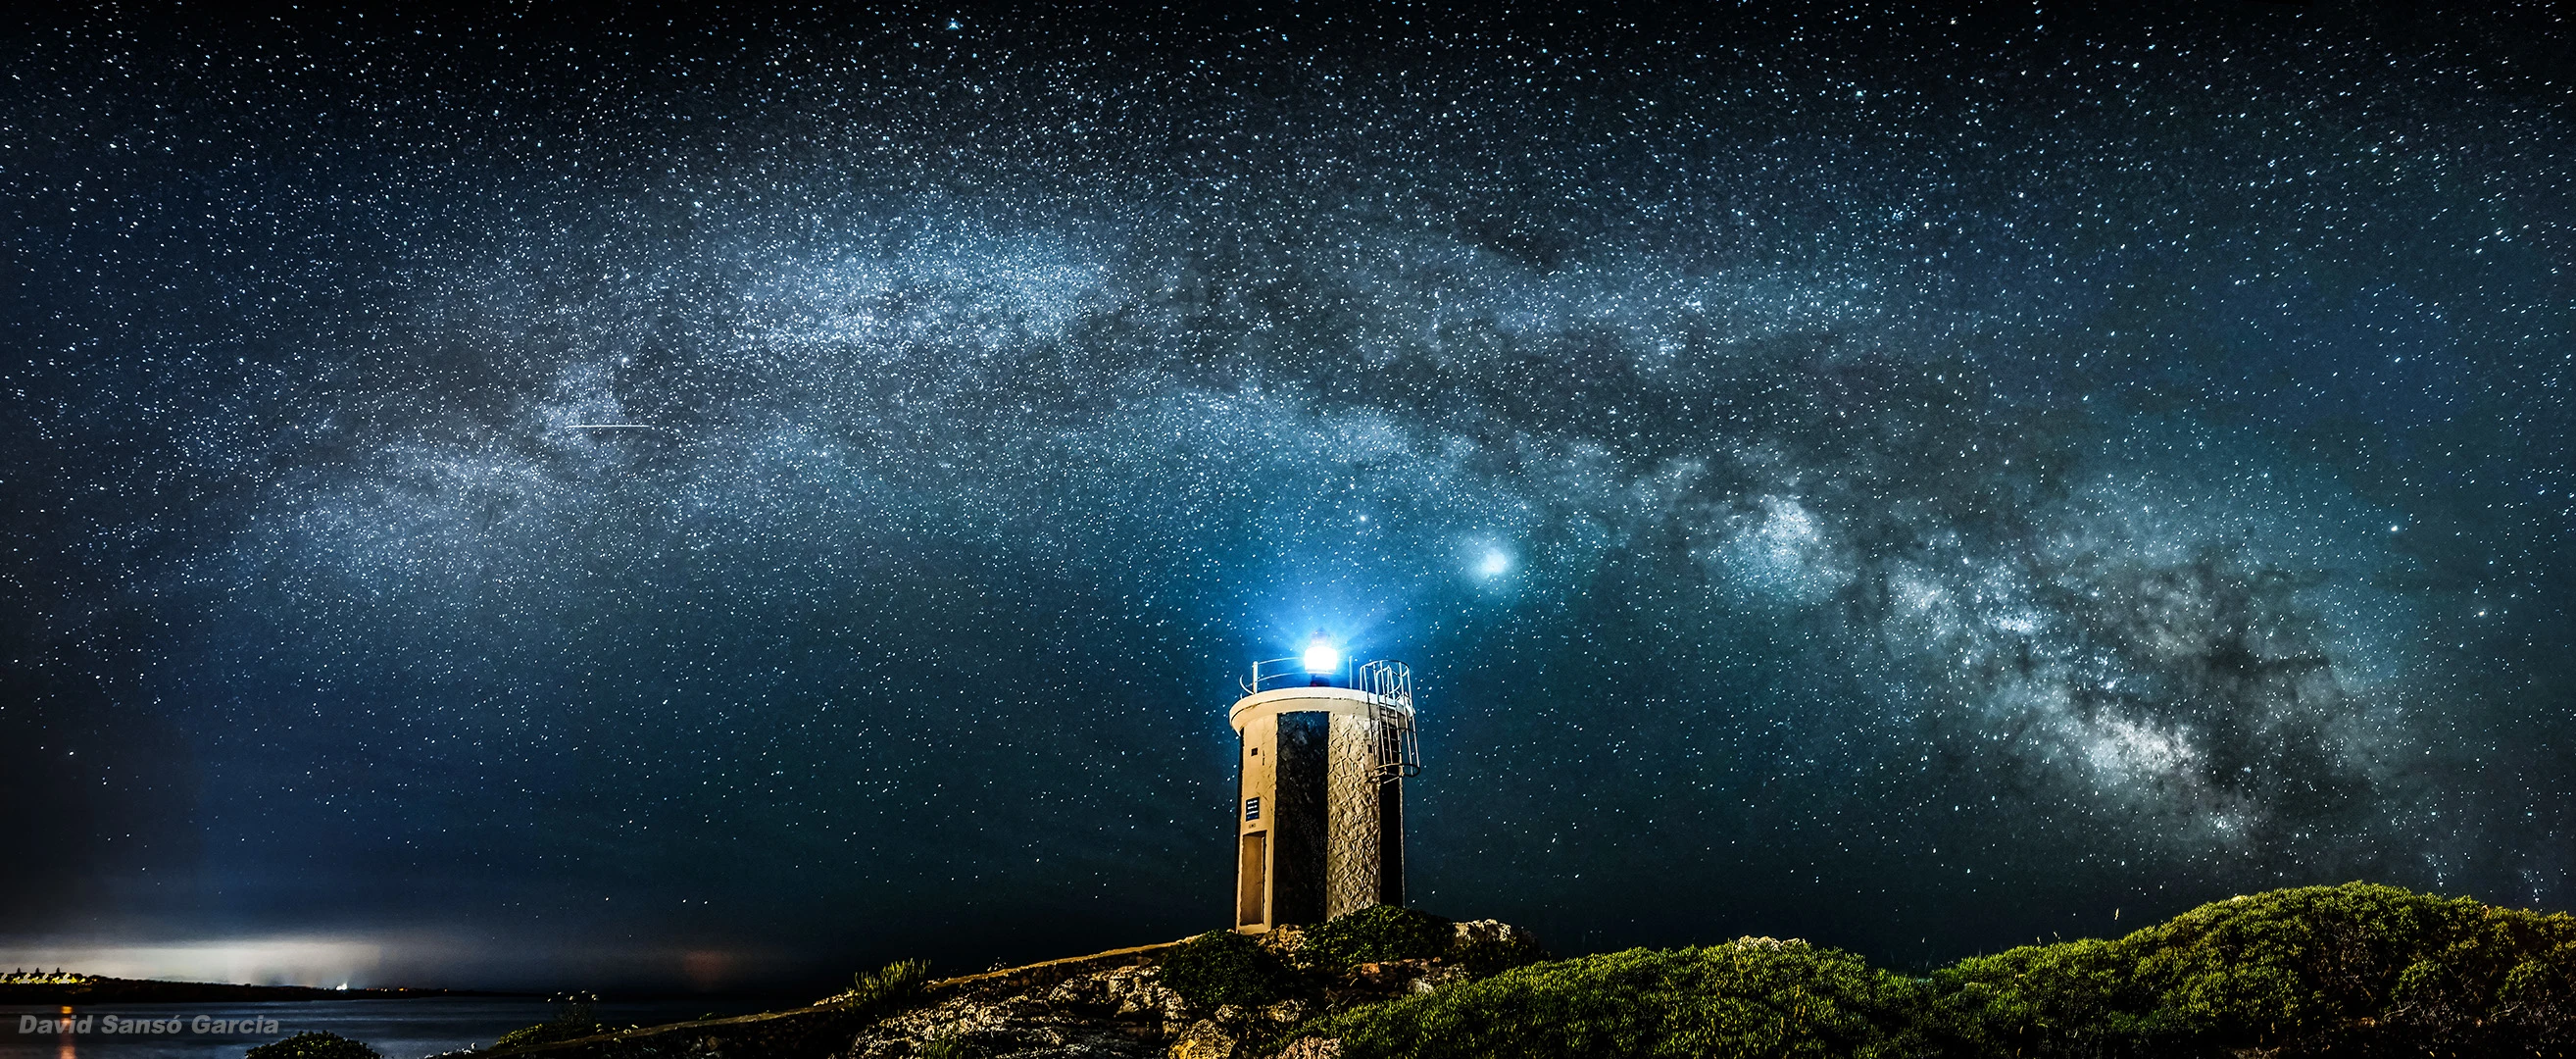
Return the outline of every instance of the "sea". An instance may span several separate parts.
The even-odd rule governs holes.
[[[491,1044],[501,1033],[556,1019],[562,1006],[540,998],[429,997],[379,1000],[330,1000],[262,1003],[102,1004],[71,1006],[0,1005],[0,1059],[242,1059],[248,1049],[306,1031],[324,1031],[367,1044],[387,1059],[416,1059]],[[594,1020],[612,1026],[653,1025],[774,1010],[778,1001],[753,998],[681,998],[668,1000],[600,1001],[591,1006]],[[66,1017],[94,1017],[90,1032],[65,1035],[27,1032],[32,1022]],[[170,1032],[104,1032],[112,1015],[121,1026],[131,1021],[168,1027]]]

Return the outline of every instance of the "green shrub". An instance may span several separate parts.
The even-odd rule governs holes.
[[[928,981],[929,964],[925,960],[909,959],[890,963],[872,972],[854,972],[852,976],[853,985],[850,991],[829,999],[827,1003],[856,1007],[879,1007],[890,1008],[906,1004],[920,996]]]
[[[245,1059],[384,1059],[379,1053],[367,1045],[328,1032],[303,1032],[275,1042],[248,1049]]]
[[[1962,961],[1921,980],[1896,977],[1835,950],[1756,938],[1704,949],[1626,952],[1532,965],[1408,998],[1351,1010],[1297,1028],[1295,1034],[1342,1038],[1348,1059],[1382,1056],[1603,1057],[1730,1056],[2188,1057],[2257,1054],[2281,1056],[2576,1055],[2576,920],[2357,883],[2276,891],[2214,903],[2121,938],[2024,947]]]
[[[2192,1050],[2278,1049],[2282,1055],[2413,1054],[2424,1051],[2517,1049],[2568,1042],[2566,977],[2576,969],[2576,920],[2357,883],[2281,890],[2216,902],[2119,939],[2026,947],[1964,961],[1934,974],[1940,1020],[1993,1055],[2161,1054]]]
[[[1867,967],[1858,956],[1797,941],[1746,939],[1725,945],[1678,950],[1635,950],[1532,965],[1421,995],[1360,1008],[1301,1027],[1298,1034],[1341,1038],[1345,1059],[1412,1057],[1423,1059],[1645,1059],[1759,1056],[1880,1059],[1939,1054],[1917,1026],[1922,984]]]
[[[1249,936],[1229,931],[1214,931],[1194,937],[1171,950],[1161,961],[1160,982],[1195,1007],[1208,1010],[1227,1005],[1255,1008],[1284,998],[1293,982],[1290,970],[1279,957]]]
[[[1360,963],[1445,956],[1450,951],[1453,935],[1451,921],[1416,910],[1381,904],[1351,912],[1304,930],[1299,956],[1308,966],[1328,972],[1342,970]]]

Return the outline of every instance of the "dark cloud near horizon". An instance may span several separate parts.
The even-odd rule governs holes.
[[[175,29],[107,19],[28,37],[9,99],[8,497],[9,803],[59,855],[0,874],[11,935],[179,936],[425,930],[524,940],[452,973],[522,981],[595,948],[737,949],[774,977],[917,951],[962,964],[1184,934],[1222,915],[1231,674],[1320,624],[1423,669],[1430,773],[1414,787],[1414,887],[1433,910],[1528,922],[1566,949],[1796,932],[1901,962],[2119,925],[2248,888],[2361,878],[2567,908],[2569,415],[2569,87],[2545,63],[2564,31],[2538,13],[2439,26],[2284,10],[2188,24],[2062,25],[1917,14],[1757,18],[1721,25],[1306,25],[1296,17],[1152,25],[938,14],[860,25],[300,21]]]

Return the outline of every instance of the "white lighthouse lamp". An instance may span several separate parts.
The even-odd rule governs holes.
[[[1340,676],[1344,666],[1344,657],[1341,652],[1325,634],[1319,631],[1310,640],[1299,658],[1303,668],[1315,686],[1329,686]]]

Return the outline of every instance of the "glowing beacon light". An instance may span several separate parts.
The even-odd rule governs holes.
[[[1337,645],[1319,634],[1301,655],[1257,663],[1228,719],[1240,738],[1240,787],[1236,812],[1238,859],[1234,930],[1257,934],[1282,926],[1314,923],[1378,904],[1404,904],[1403,780],[1420,773],[1410,669],[1400,662],[1377,659],[1347,670],[1349,660]]]
[[[1325,676],[1338,673],[1342,664],[1342,654],[1327,637],[1319,632],[1310,640],[1301,657],[1304,670],[1310,675]]]

